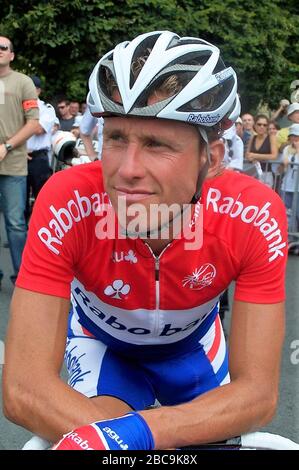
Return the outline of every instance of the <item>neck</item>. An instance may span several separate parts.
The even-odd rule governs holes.
[[[144,241],[152,250],[155,255],[158,257],[165,247],[175,239],[183,237],[189,233],[189,229],[190,225],[194,225],[195,209],[195,204],[189,204],[185,209],[180,212],[179,217],[174,219],[170,224],[159,230],[158,237],[156,238],[153,237],[145,238]]]
[[[11,69],[9,65],[5,65],[7,66],[0,67],[0,77],[6,76],[12,69]]]
[[[70,114],[67,114],[61,118],[64,120],[67,120],[73,118],[74,116],[73,115],[69,113]]]

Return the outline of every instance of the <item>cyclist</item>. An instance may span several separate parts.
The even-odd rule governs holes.
[[[102,160],[55,174],[46,184],[36,201],[21,269],[13,296],[6,346],[6,362],[4,370],[4,410],[9,419],[54,442],[68,431],[58,448],[99,449],[162,449],[221,440],[266,424],[274,414],[277,400],[281,351],[284,333],[284,282],[287,242],[285,208],[276,193],[253,178],[222,169],[224,146],[219,138],[223,130],[230,127],[239,114],[236,73],[224,65],[217,47],[199,38],[183,37],[168,31],[157,31],[139,35],[132,41],[119,44],[99,61],[90,77],[88,101],[91,113],[105,118]],[[230,336],[229,362],[218,312],[218,298],[234,279],[236,283]],[[66,385],[59,375],[64,353],[70,382]],[[154,222],[150,211],[158,205],[162,209]],[[173,208],[168,219],[165,208]],[[70,296],[73,309],[69,317]],[[153,408],[157,400],[161,406]]]

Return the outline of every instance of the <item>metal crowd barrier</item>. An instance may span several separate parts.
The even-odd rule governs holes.
[[[264,171],[262,171],[259,165],[254,164],[244,161],[244,165],[243,172],[252,176],[258,179],[269,186],[278,193],[285,203],[285,193],[283,189],[283,181],[286,174],[283,169],[282,164],[280,160],[270,160],[272,161],[265,162],[266,166]],[[287,209],[288,223],[288,229],[289,249],[295,246],[299,246],[299,231],[297,213],[299,201],[299,163],[291,162],[287,168],[293,172],[292,176],[294,183],[294,194],[291,207]]]

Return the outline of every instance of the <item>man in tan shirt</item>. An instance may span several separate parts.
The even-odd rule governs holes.
[[[39,115],[36,90],[32,81],[29,77],[11,69],[10,65],[14,58],[13,46],[11,41],[6,37],[0,36],[0,190],[8,240],[14,272],[10,280],[15,281],[20,265],[23,248],[25,243],[27,230],[24,215],[26,196],[27,158],[26,143],[27,139],[37,131]],[[0,273],[0,280],[4,274]]]

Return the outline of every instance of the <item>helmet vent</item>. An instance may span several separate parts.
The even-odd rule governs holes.
[[[147,60],[149,56],[151,51],[154,47],[157,41],[160,36],[159,32],[144,39],[136,48],[132,57],[131,65],[130,84],[130,88],[133,87],[136,80]]]
[[[220,72],[226,68],[226,67],[222,59],[219,57],[218,61],[213,71],[213,74],[219,73]]]
[[[234,81],[233,77],[231,77],[222,83],[217,85],[216,86],[201,94],[191,100],[178,109],[178,111],[185,112],[195,112],[193,111],[201,112],[211,112],[217,110],[230,94],[232,90],[234,85]]]
[[[196,44],[206,45],[209,44],[205,41],[195,38],[185,38],[183,39],[181,38],[176,37],[172,39],[167,48],[168,49],[179,46],[183,46],[191,44],[191,45]]]

